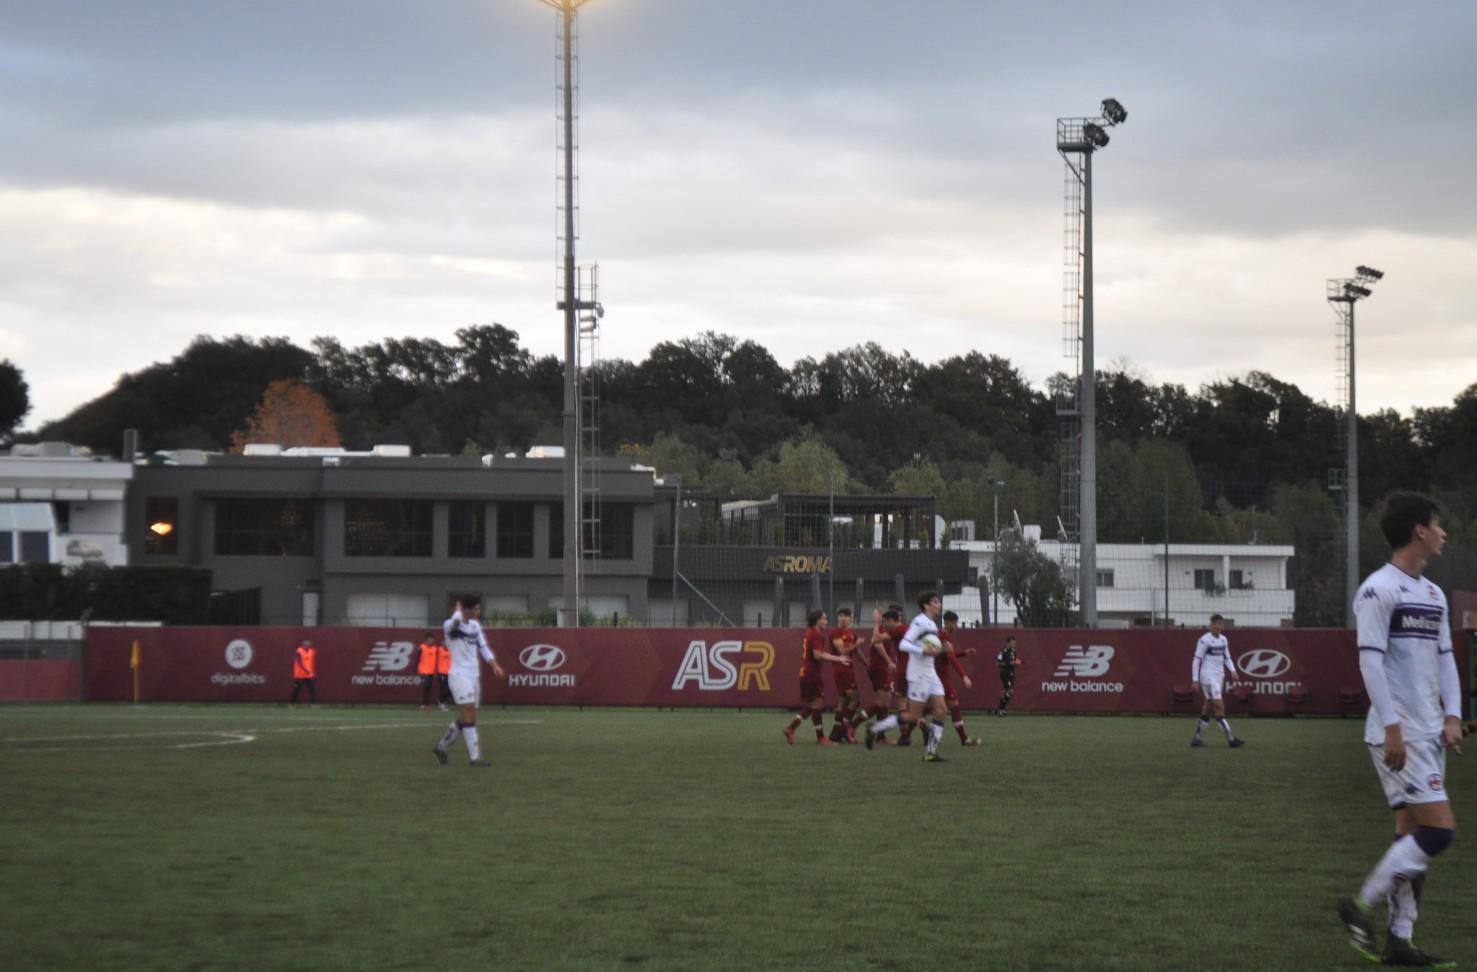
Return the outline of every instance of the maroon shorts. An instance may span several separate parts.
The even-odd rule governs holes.
[[[957,703],[957,697],[954,685],[950,676],[941,675],[940,680],[944,689],[944,696],[946,703],[951,706]]]
[[[856,689],[856,680],[854,672],[848,665],[846,668],[836,667],[833,671],[834,682],[838,693],[843,694]]]
[[[895,693],[905,697],[908,690],[908,682],[906,674],[906,665],[900,664],[895,673],[893,681],[893,690]]]
[[[890,690],[889,677],[888,672],[886,668],[869,668],[868,671],[869,680],[874,693],[886,692]]]
[[[824,686],[821,678],[817,676],[800,678],[800,696],[802,703],[808,703],[817,699],[824,699]]]

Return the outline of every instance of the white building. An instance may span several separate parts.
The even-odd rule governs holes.
[[[1245,627],[1291,626],[1294,617],[1295,595],[1288,585],[1287,562],[1295,554],[1292,545],[1184,544],[1097,544],[1097,608],[1101,627],[1163,624],[1166,614],[1175,625],[1203,626],[1212,613],[1222,614],[1230,625]],[[966,587],[961,595],[944,598],[944,608],[958,612],[962,623],[989,622],[979,589],[989,588],[995,547],[992,541],[951,541],[950,548],[969,550],[971,571],[983,580],[980,587]],[[1026,526],[1022,532],[1046,558],[1063,563],[1061,542],[1040,539],[1040,527]],[[998,624],[1013,625],[1016,619],[1014,608],[998,593],[986,598]]]
[[[93,562],[116,567],[128,564],[128,549],[124,539],[125,492],[133,476],[132,464],[94,455],[65,443],[47,442],[34,445],[18,445],[0,459],[0,564],[50,562],[73,566]]]

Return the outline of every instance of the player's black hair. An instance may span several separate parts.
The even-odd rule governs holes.
[[[1006,641],[1006,645],[1010,644],[1016,641],[1016,637],[1012,635],[1011,636],[1007,636]]]
[[[1415,526],[1429,526],[1433,517],[1439,516],[1441,511],[1437,503],[1422,494],[1410,492],[1395,492],[1386,499],[1380,520],[1380,528],[1391,548],[1397,550],[1413,541]]]
[[[1215,613],[1210,616],[1209,621],[1212,623],[1219,621],[1225,621],[1222,615],[1218,613]]]
[[[849,617],[853,615],[852,609],[848,607],[839,607],[836,613],[838,617],[843,616],[847,616]]]
[[[900,620],[902,616],[901,611],[895,607],[891,607],[882,614],[883,619]]]
[[[920,610],[924,609],[928,602],[940,596],[934,591],[925,591],[918,596],[917,603]]]
[[[892,603],[888,605],[887,612],[901,617],[903,610],[902,604]]]
[[[476,594],[465,594],[458,597],[457,600],[463,608],[473,608],[480,605],[480,596]]]
[[[809,612],[807,616],[807,627],[814,627],[821,617],[825,614],[824,610],[818,608]]]
[[[945,622],[951,621],[956,622],[958,621],[958,617],[957,613],[951,610],[943,613],[942,618]]]

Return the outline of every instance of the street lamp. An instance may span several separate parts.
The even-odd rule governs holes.
[[[1128,114],[1117,98],[1103,99],[1098,118],[1057,118],[1057,149],[1067,164],[1066,199],[1066,291],[1064,303],[1066,340],[1077,365],[1076,380],[1068,395],[1058,402],[1058,413],[1066,425],[1065,432],[1077,431],[1080,441],[1077,456],[1063,455],[1062,472],[1066,532],[1075,532],[1078,545],[1078,586],[1083,625],[1090,628],[1097,625],[1096,574],[1095,365],[1094,357],[1092,211],[1091,161],[1093,153],[1109,144],[1108,128],[1124,123]],[[1063,440],[1070,451],[1070,433]],[[1074,493],[1077,509],[1071,509]]]
[[[1345,397],[1345,464],[1343,490],[1345,521],[1345,626],[1354,628],[1353,598],[1359,582],[1358,565],[1359,544],[1358,439],[1355,385],[1355,303],[1372,295],[1371,287],[1383,278],[1383,272],[1361,264],[1356,269],[1356,277],[1327,280],[1326,297],[1338,318],[1344,354],[1340,356]]]
[[[579,457],[576,341],[578,329],[577,314],[582,310],[595,310],[595,304],[578,300],[575,277],[575,217],[573,33],[576,11],[590,0],[538,0],[560,13],[562,32],[562,122],[563,224],[562,299],[556,305],[564,313],[564,371],[562,425],[563,455],[563,542],[562,605],[558,613],[559,627],[574,627],[579,625],[580,573],[582,566],[582,509],[578,475]]]

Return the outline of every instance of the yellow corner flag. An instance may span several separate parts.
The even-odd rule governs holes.
[[[130,668],[134,670],[138,669],[140,665],[140,655],[141,649],[139,641],[135,640],[132,644],[130,663]]]
[[[141,697],[140,675],[141,649],[139,641],[135,640],[132,645],[130,660],[130,667],[133,673],[133,701],[135,705],[139,704]]]

